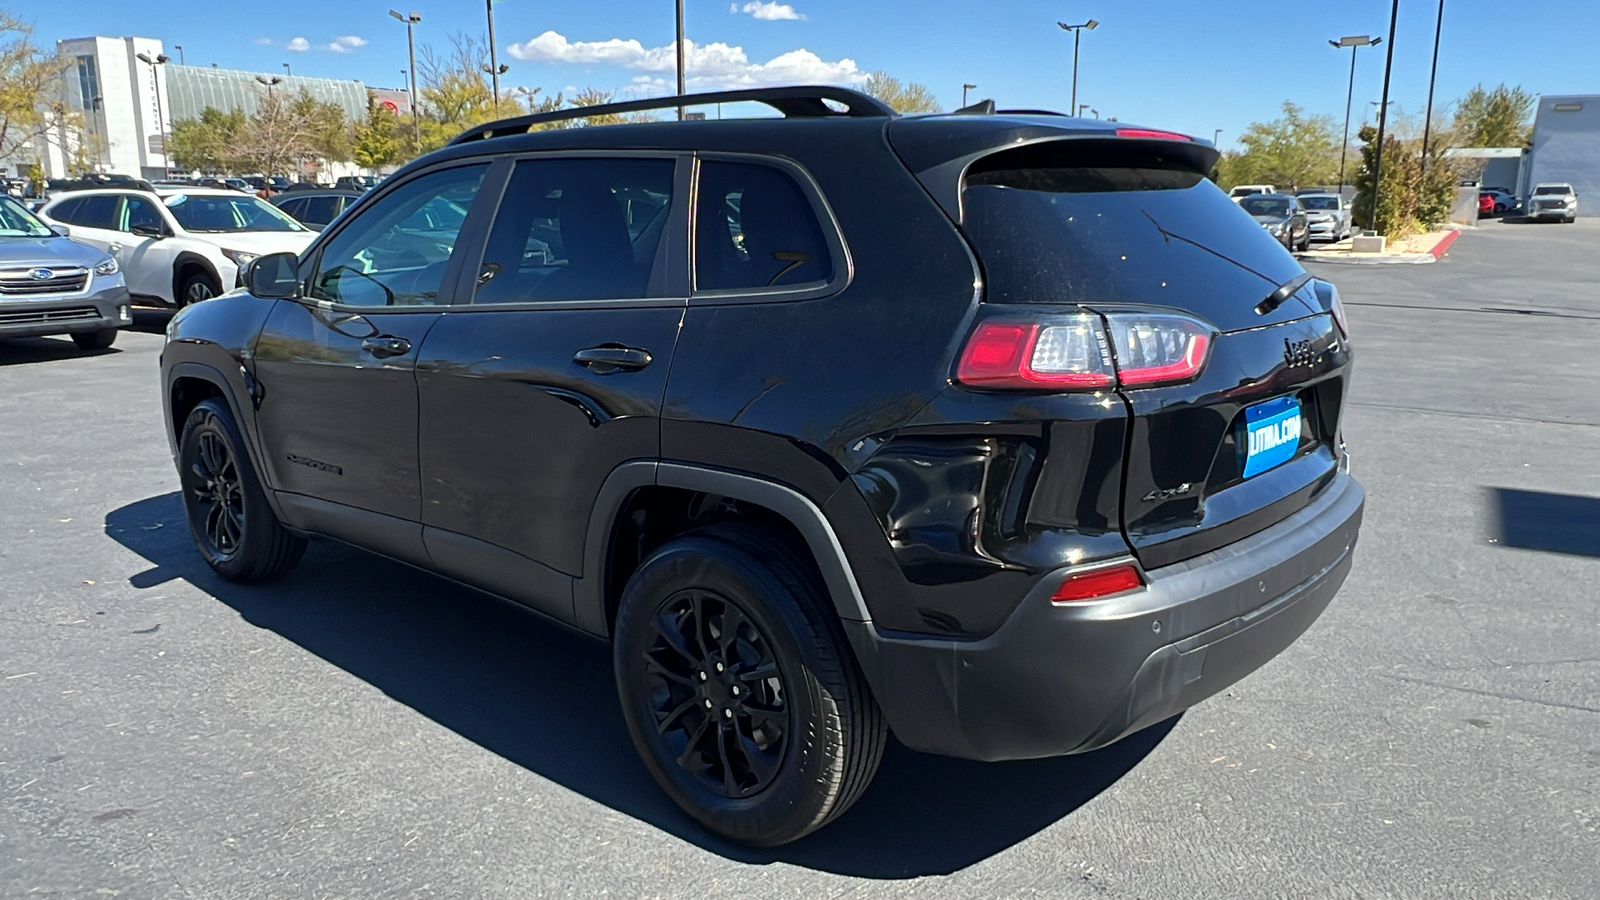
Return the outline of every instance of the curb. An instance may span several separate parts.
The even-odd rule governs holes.
[[[1320,255],[1330,251],[1320,251],[1295,254],[1298,260],[1331,264],[1356,265],[1429,264],[1438,262],[1460,235],[1460,230],[1451,229],[1427,252],[1385,256],[1386,255],[1356,256],[1345,250],[1336,255]]]

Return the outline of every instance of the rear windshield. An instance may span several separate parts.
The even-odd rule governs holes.
[[[1562,185],[1558,186],[1550,186],[1540,186],[1536,188],[1534,193],[1537,195],[1563,195],[1567,194],[1571,191],[1570,187]]]
[[[1274,238],[1215,185],[1198,173],[1170,168],[1135,168],[1101,164],[1092,166],[994,168],[969,174],[964,192],[964,228],[983,262],[988,301],[1008,303],[1147,303],[1192,310],[1226,330],[1260,323],[1252,309],[1271,291],[1305,271]],[[1016,159],[1017,150],[995,156]]]
[[[1338,198],[1329,196],[1304,196],[1300,198],[1301,205],[1310,210],[1336,210],[1340,207]]]

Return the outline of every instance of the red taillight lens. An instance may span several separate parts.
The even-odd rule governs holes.
[[[1138,589],[1144,584],[1137,567],[1131,565],[1119,565],[1071,574],[1061,584],[1052,597],[1053,602],[1069,602],[1093,599]]]
[[[1122,384],[1130,386],[1145,386],[1183,382],[1196,377],[1204,366],[1211,341],[1211,327],[1185,316],[1170,314],[1118,314],[1107,316],[1115,351],[1118,376]]]
[[[1030,323],[1004,322],[985,322],[980,324],[964,347],[957,371],[957,380],[968,385],[987,387],[1078,389],[1110,386],[1114,381],[1114,370],[1104,332],[1097,317],[1085,314],[1050,318]]]
[[[1158,130],[1131,128],[1117,128],[1115,134],[1120,137],[1173,140],[1191,142],[1192,138],[1183,134]]]

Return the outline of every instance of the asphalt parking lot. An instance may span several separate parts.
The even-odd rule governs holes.
[[[607,650],[510,606],[356,551],[318,544],[288,579],[267,587],[233,587],[213,577],[189,545],[161,423],[156,365],[162,317],[151,312],[109,352],[85,356],[63,338],[0,345],[0,897],[254,898],[569,897],[1472,897],[1600,897],[1600,219],[1569,226],[1485,223],[1435,266],[1311,266],[1342,287],[1358,359],[1345,431],[1370,502],[1353,575],[1323,618],[1278,660],[1190,713],[1089,756],[984,766],[892,749],[867,796],[834,826],[789,847],[756,852],[708,838],[660,794],[631,750],[613,692]]]

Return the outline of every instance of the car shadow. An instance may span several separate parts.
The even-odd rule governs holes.
[[[130,330],[146,333],[162,334],[175,313],[174,309],[136,306],[132,308],[132,323]]]
[[[1589,557],[1600,557],[1600,498],[1575,495],[1501,488],[1488,488],[1490,541],[1502,546]]]
[[[833,824],[799,842],[769,850],[728,843],[704,831],[657,788],[633,750],[615,694],[608,646],[522,608],[367,553],[332,543],[314,543],[299,568],[276,584],[239,586],[217,579],[192,547],[177,493],[148,498],[112,511],[105,518],[105,534],[154,564],[128,581],[140,590],[181,578],[238,612],[247,622],[282,636],[476,744],[549,780],[724,857],[754,864],[783,862],[844,875],[892,880],[955,872],[1002,851],[1060,820],[1122,778],[1159,744],[1178,722],[1176,717],[1094,753],[1040,760],[986,764],[916,753],[891,740],[876,780],[858,803]]]
[[[0,366],[21,365],[66,359],[113,355],[122,352],[116,347],[98,350],[86,350],[78,348],[68,336],[55,336],[18,338],[0,340]]]

